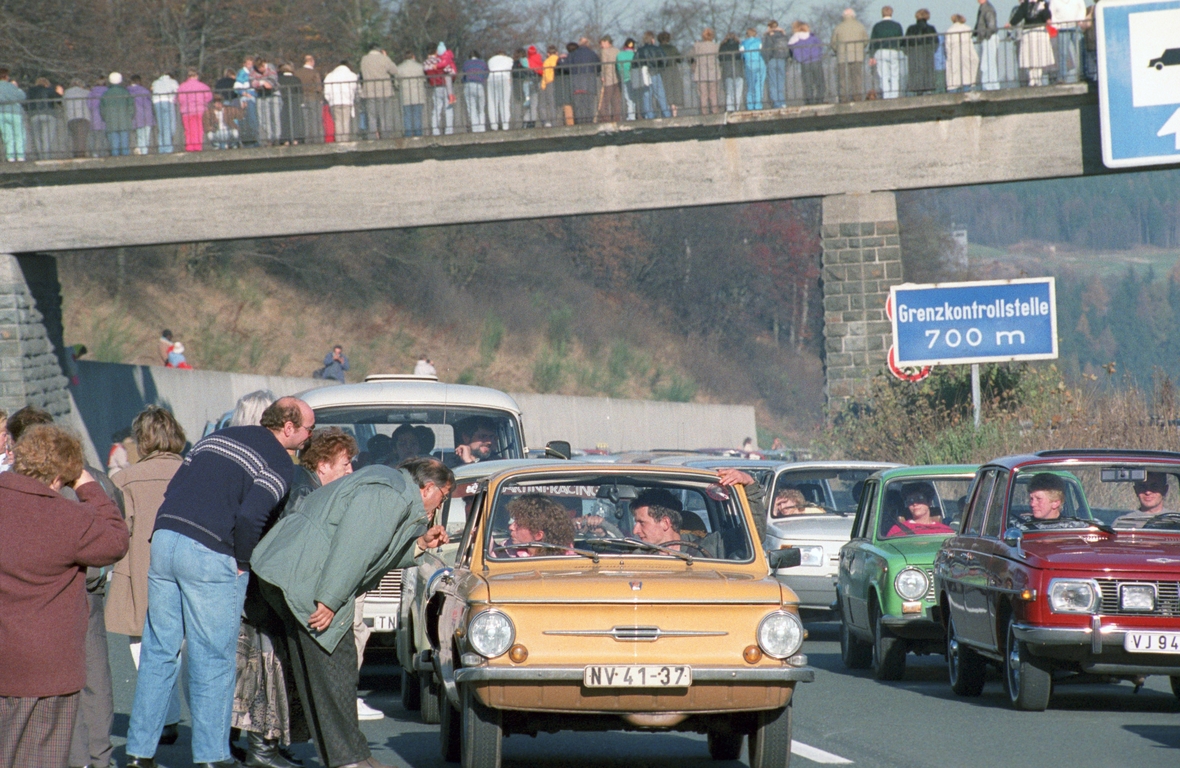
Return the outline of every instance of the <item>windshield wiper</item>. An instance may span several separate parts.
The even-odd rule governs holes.
[[[541,542],[519,543],[510,542],[496,546],[492,549],[506,550],[511,549],[533,549],[554,550],[556,554],[563,554],[567,552],[572,552],[592,560],[595,564],[599,563],[600,554],[590,550],[584,550],[572,547],[565,547],[548,543]]]
[[[618,544],[629,545],[636,548],[660,552],[676,557],[685,561],[689,565],[693,564],[693,556],[683,552],[669,548],[663,545],[654,544],[637,539],[612,537],[608,538],[604,537],[598,537],[582,540],[586,543],[611,544]]]

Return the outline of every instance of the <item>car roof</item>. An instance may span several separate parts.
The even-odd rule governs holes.
[[[1060,449],[1042,451],[1037,453],[1006,456],[987,462],[987,466],[999,466],[1011,470],[1023,465],[1062,463],[1073,461],[1086,462],[1112,462],[1175,463],[1180,464],[1180,452],[1128,449]]]
[[[457,482],[481,479],[502,472],[524,467],[551,466],[569,464],[567,460],[549,459],[504,459],[502,460],[491,460],[462,465],[453,469],[454,474]]]
[[[398,405],[414,405],[485,408],[506,410],[520,416],[520,407],[507,393],[491,388],[438,382],[427,378],[410,378],[401,380],[369,381],[364,383],[330,386],[308,390],[297,395],[314,409],[337,406]]]
[[[557,470],[577,474],[604,476],[633,474],[678,476],[694,480],[716,482],[716,475],[708,470],[675,466],[667,466],[651,464],[613,464],[590,462],[582,462],[575,459],[546,462],[538,460],[524,461],[513,467],[506,467],[503,471],[496,473],[495,478],[510,474],[517,476],[524,476]],[[511,462],[501,462],[507,464]]]
[[[805,462],[795,462],[779,463],[781,471],[794,470],[823,469],[857,469],[880,470],[903,467],[903,464],[884,462],[852,461],[809,461]]]
[[[728,468],[772,469],[788,464],[782,460],[763,460],[739,458],[728,458],[720,456],[702,457],[695,455],[680,456],[664,457],[654,460],[653,464],[670,466],[674,465],[697,468],[713,469]]]
[[[973,477],[979,468],[978,464],[957,464],[955,465],[932,465],[901,467],[880,471],[875,476],[884,481],[896,479],[950,476]]]

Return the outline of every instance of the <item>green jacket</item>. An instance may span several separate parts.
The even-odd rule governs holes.
[[[352,627],[355,596],[375,587],[387,572],[413,565],[414,541],[425,531],[427,519],[418,487],[408,472],[374,464],[311,492],[291,513],[279,520],[253,551],[250,568],[259,578],[282,590],[289,610],[305,628],[317,601],[336,612],[332,623],[323,633],[310,632],[329,653]]]
[[[135,115],[135,103],[134,98],[126,88],[121,85],[113,85],[105,91],[100,100],[100,113],[107,131],[111,132],[132,131]]]

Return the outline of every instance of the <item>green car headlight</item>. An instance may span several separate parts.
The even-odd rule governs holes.
[[[515,639],[515,628],[510,618],[499,610],[491,609],[479,613],[470,620],[468,627],[468,640],[475,651],[486,658],[495,658],[507,652]]]
[[[757,630],[758,645],[767,656],[778,659],[784,659],[796,654],[802,645],[804,634],[803,625],[797,615],[784,611],[777,611],[765,617],[760,623]]]
[[[907,566],[897,573],[894,580],[894,587],[900,597],[908,601],[920,600],[926,595],[930,585],[929,578],[925,572],[917,568]]]

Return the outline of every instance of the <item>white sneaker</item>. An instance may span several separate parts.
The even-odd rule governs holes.
[[[357,702],[357,712],[358,720],[366,721],[367,720],[379,720],[384,718],[385,714],[381,711],[368,706],[362,699],[358,697]]]

